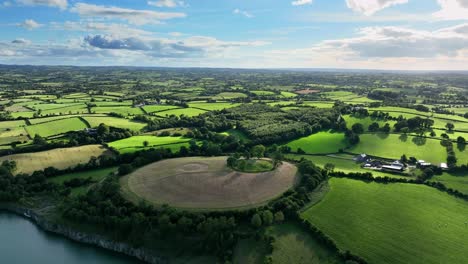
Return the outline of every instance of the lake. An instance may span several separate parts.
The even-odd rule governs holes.
[[[27,219],[4,211],[0,211],[0,263],[31,264],[29,263],[42,264],[108,264],[139,264],[143,263],[124,255],[96,247],[75,242],[55,234],[48,233],[40,229],[33,223]]]

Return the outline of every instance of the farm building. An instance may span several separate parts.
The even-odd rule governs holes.
[[[417,162],[417,166],[420,168],[426,168],[432,166],[432,164],[423,160],[418,160]]]
[[[356,162],[361,163],[367,162],[370,158],[366,155],[368,154],[359,154],[361,155],[357,155],[354,159]]]
[[[440,166],[439,167],[443,170],[448,170],[448,166],[447,163],[440,163]]]

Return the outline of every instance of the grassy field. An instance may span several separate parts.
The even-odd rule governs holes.
[[[251,93],[252,93],[259,96],[268,96],[275,95],[275,93],[271,91],[253,90],[255,91],[251,91]]]
[[[33,137],[37,134],[41,135],[42,137],[46,137],[63,134],[67,132],[81,130],[85,129],[87,127],[85,123],[77,117],[72,117],[74,118],[63,119],[47,122],[29,126],[25,127],[31,137]]]
[[[449,188],[451,188],[455,190],[457,190],[465,194],[468,194],[468,174],[466,173],[454,173],[452,174],[444,172],[441,176],[438,175],[431,178],[431,181],[441,182],[442,183]]]
[[[249,160],[240,160],[237,165],[234,169],[238,171],[250,173],[255,173],[269,171],[273,170],[273,165],[271,161],[267,160],[261,160],[251,159]]]
[[[326,156],[304,155],[288,154],[286,158],[293,159],[298,161],[302,158],[312,161],[315,165],[322,167],[322,168],[328,163],[335,165],[335,171],[341,171],[347,173],[357,172],[362,173],[372,173],[376,177],[406,178],[410,178],[410,176],[405,176],[383,172],[381,171],[372,170],[361,168],[360,164],[351,159],[353,157],[347,157],[343,155]]]
[[[221,209],[250,207],[258,205],[278,196],[293,186],[296,180],[297,167],[285,162],[277,170],[261,173],[246,173],[234,172],[226,166],[226,157],[213,157],[209,158],[191,157],[165,160],[151,164],[141,168],[129,175],[122,178],[121,182],[125,196],[136,202],[141,199],[157,205],[168,204],[175,207],[197,209]]]
[[[235,92],[224,92],[219,94],[212,98],[215,99],[222,99],[220,100],[227,99],[243,98],[247,97],[247,95],[243,93]]]
[[[291,92],[283,91],[281,92],[281,96],[282,96],[286,98],[293,98],[299,96],[296,94]]]
[[[246,142],[250,140],[243,132],[235,129],[231,129],[227,131],[220,133],[227,136],[232,135],[236,137],[240,140],[242,140],[246,141]]]
[[[58,169],[64,169],[75,166],[80,163],[87,163],[90,159],[93,156],[97,157],[104,154],[110,154],[109,151],[100,145],[88,145],[79,147],[56,149],[46,151],[31,153],[17,154],[0,157],[0,162],[7,160],[14,160],[17,164],[17,169],[14,174],[26,173],[29,174],[37,170],[42,170],[48,167],[54,167]]]
[[[169,136],[165,137],[151,136],[134,136],[132,137],[116,141],[109,143],[109,146],[112,147],[121,153],[129,153],[145,149],[152,148],[156,148],[160,147],[169,148],[172,150],[179,150],[181,146],[188,146],[188,142],[192,139],[184,137],[173,137]],[[145,148],[143,144],[146,140],[148,143],[148,147]]]
[[[308,154],[320,154],[335,153],[339,151],[339,149],[344,149],[347,145],[345,137],[343,133],[319,132],[320,133],[313,134],[307,137],[305,137],[289,142],[287,145],[295,152],[300,148]]]
[[[170,105],[148,105],[143,107],[143,109],[148,113],[158,112],[173,109],[177,109],[181,107]]]
[[[465,263],[468,258],[468,239],[468,229],[467,225],[468,205],[465,201],[452,197],[435,189],[423,185],[366,183],[354,180],[332,178],[330,182],[331,190],[322,201],[304,212],[302,216],[335,240],[339,248],[343,250],[348,250],[364,258],[370,263],[412,263],[416,264],[447,263]]]
[[[68,181],[72,179],[85,179],[90,178],[95,182],[97,182],[103,179],[111,173],[113,173],[117,171],[117,167],[112,167],[110,168],[98,169],[96,170],[80,172],[66,174],[50,178],[47,180],[50,182],[56,183],[60,185],[64,183],[66,181]],[[74,196],[78,195],[83,194],[88,190],[89,186],[79,186],[81,187],[73,188],[72,191],[72,195]]]
[[[189,105],[190,107],[203,109],[208,111],[221,110],[234,107],[241,105],[237,103],[230,103],[224,102],[216,103],[196,102],[194,103],[190,103]]]
[[[373,119],[369,117],[363,118],[359,118],[347,115],[346,115],[342,117],[345,119],[348,129],[352,129],[351,128],[354,124],[359,123],[363,125],[366,132],[368,129],[369,125],[370,125],[375,122],[379,124],[379,127],[383,127],[387,122],[389,124],[392,129],[393,127],[396,122],[397,121],[387,120],[377,119]]]
[[[360,143],[348,149],[348,151],[358,154],[363,153],[370,155],[394,159],[399,159],[404,153],[409,157],[413,156],[418,159],[422,159],[435,164],[445,162],[447,154],[445,148],[441,146],[439,140],[422,138],[410,136],[404,136],[396,134],[364,134],[359,136],[361,137]]]
[[[135,131],[139,131],[145,127],[146,125],[145,123],[137,122],[126,119],[113,117],[100,117],[86,116],[82,118],[87,121],[90,125],[92,127],[96,127],[103,123],[109,126],[126,129],[129,129]]]
[[[314,264],[312,263],[321,264],[343,263],[337,256],[335,252],[330,251],[310,236],[307,231],[295,224],[291,223],[286,223],[279,225],[275,225],[268,228],[267,233],[275,237],[275,241],[273,244],[273,252],[271,256],[274,264]]]
[[[208,111],[194,108],[184,108],[182,109],[176,109],[159,112],[156,115],[164,117],[173,115],[177,116],[181,116],[184,115],[190,117],[192,117],[197,116],[206,112]]]
[[[115,113],[120,114],[124,116],[128,116],[139,115],[144,114],[142,110],[140,108],[136,108],[128,106],[118,106],[116,107],[95,107],[91,109],[92,114],[93,113]]]

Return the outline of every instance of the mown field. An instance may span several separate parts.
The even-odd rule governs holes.
[[[302,213],[302,217],[308,220],[335,240],[340,249],[349,250],[365,259],[370,263],[422,263],[427,264],[434,263],[464,263],[468,257],[468,239],[468,228],[467,223],[468,205],[465,201],[455,198],[437,190],[423,185],[366,183],[354,180],[332,178],[330,182],[331,190],[321,202]]]
[[[110,154],[109,151],[100,145],[87,145],[85,146],[69,148],[55,149],[46,151],[31,153],[17,154],[0,157],[0,162],[7,160],[14,160],[17,164],[17,170],[13,173],[18,174],[23,173],[30,174],[37,170],[42,170],[48,167],[54,167],[58,169],[64,169],[75,166],[81,163],[87,163],[92,156],[97,157],[104,154]]]
[[[346,148],[348,144],[343,133],[324,132],[320,132],[315,134],[292,141],[287,144],[291,148],[294,153],[300,148],[308,154],[322,154],[335,153],[342,149]]]
[[[188,158],[168,159],[145,166],[128,175],[121,178],[121,183],[125,197],[137,202],[142,199],[157,205],[168,204],[174,207],[196,209],[221,209],[250,207],[258,205],[278,196],[293,186],[296,181],[297,168],[291,164],[284,162],[277,170],[260,173],[245,173],[235,172],[226,166],[226,157],[214,157],[208,158],[190,157]]]
[[[176,137],[168,136],[164,137],[156,136],[149,136],[144,135],[140,136],[135,136],[128,138],[112,142],[107,145],[115,149],[120,153],[130,153],[141,150],[151,148],[159,148],[157,147],[169,148],[174,151],[178,151],[181,146],[189,146],[188,142],[192,139],[191,138],[181,137],[180,136]],[[144,141],[148,142],[148,146],[146,148],[144,145]]]

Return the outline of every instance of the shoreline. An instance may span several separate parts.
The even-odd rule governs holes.
[[[168,260],[164,257],[158,256],[146,249],[140,248],[135,248],[125,243],[113,241],[99,235],[91,234],[78,231],[66,226],[50,222],[42,217],[33,210],[23,207],[11,204],[4,204],[0,203],[0,211],[6,211],[30,220],[38,227],[42,230],[62,236],[73,241],[98,247],[126,255],[147,263],[156,264],[167,264]]]

